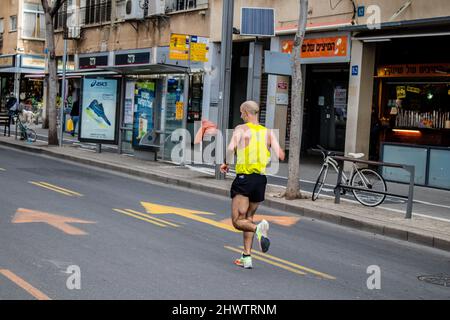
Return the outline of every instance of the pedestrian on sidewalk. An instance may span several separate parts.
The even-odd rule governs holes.
[[[70,134],[74,137],[77,127],[79,120],[79,100],[77,100],[73,102],[72,108],[70,114],[71,118],[73,122],[73,129]]]
[[[253,101],[246,101],[240,106],[241,117],[245,123],[236,127],[227,150],[225,162],[221,165],[220,169],[222,173],[227,173],[230,167],[226,159],[232,159],[236,153],[237,158],[235,170],[236,170],[236,177],[231,187],[232,209],[232,222],[234,227],[239,230],[243,231],[244,250],[240,258],[235,260],[235,264],[246,268],[252,268],[251,252],[255,233],[262,252],[267,252],[270,245],[270,241],[268,237],[269,224],[265,219],[256,225],[253,221],[254,215],[260,203],[264,201],[267,179],[265,174],[266,167],[270,159],[270,147],[274,151],[276,155],[280,160],[284,160],[285,155],[279,144],[277,139],[273,131],[259,124],[259,105]]]
[[[6,103],[6,107],[8,111],[9,119],[9,123],[14,125],[14,116],[16,113],[18,105],[18,101],[16,97],[15,96],[11,94],[10,99],[9,97]]]

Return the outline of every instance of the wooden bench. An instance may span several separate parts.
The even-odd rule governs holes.
[[[6,129],[8,129],[8,138],[10,135],[10,125],[11,119],[8,112],[7,111],[5,112],[1,111],[3,112],[0,112],[0,126],[4,125],[4,136],[6,136]]]

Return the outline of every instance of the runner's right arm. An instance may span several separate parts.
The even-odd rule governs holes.
[[[269,149],[272,148],[278,158],[282,161],[285,159],[285,154],[283,150],[280,146],[278,140],[278,139],[273,130],[269,130],[269,140],[268,138]]]

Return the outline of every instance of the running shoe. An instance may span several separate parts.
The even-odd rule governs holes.
[[[242,254],[240,258],[236,259],[234,262],[235,264],[244,268],[245,269],[251,269],[252,267],[252,260],[251,256],[245,256]]]
[[[270,246],[270,241],[268,237],[269,224],[266,220],[262,220],[257,226],[256,233],[257,238],[261,251],[264,253],[268,251]]]
[[[95,99],[89,104],[88,108],[92,110],[97,116],[101,118],[110,126],[111,126],[111,124],[109,120],[106,116],[102,103],[100,103]]]

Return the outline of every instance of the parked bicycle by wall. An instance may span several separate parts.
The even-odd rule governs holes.
[[[357,201],[366,206],[373,207],[380,205],[385,200],[386,196],[385,194],[379,194],[372,192],[375,191],[386,192],[387,188],[384,178],[375,171],[368,168],[362,168],[353,162],[350,174],[347,176],[343,171],[341,184],[343,188],[341,192],[346,194],[345,185],[359,188],[359,190],[352,189],[352,192]],[[343,155],[343,153],[329,151],[318,145],[318,150],[323,154],[324,161],[315,185],[313,190],[312,199],[313,201],[317,200],[326,180],[330,167],[337,173],[339,172],[339,163],[332,157],[338,155]],[[349,153],[348,156],[355,159],[359,159],[364,157],[364,153]],[[366,191],[360,189],[368,189]]]

